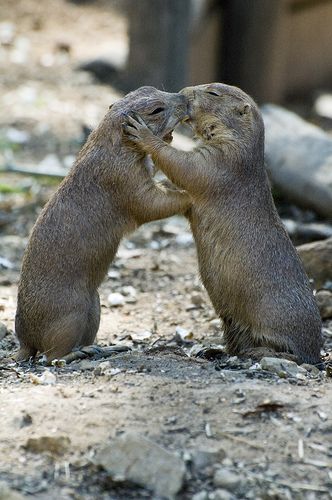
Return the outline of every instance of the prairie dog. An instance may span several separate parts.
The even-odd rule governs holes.
[[[99,327],[100,317],[100,304],[97,289],[104,277],[117,251],[120,239],[143,223],[185,212],[190,207],[190,200],[187,194],[178,190],[168,190],[162,185],[154,182],[145,164],[145,153],[139,152],[123,134],[122,126],[126,112],[139,112],[156,135],[170,141],[172,131],[176,124],[187,115],[187,98],[183,95],[166,93],[151,87],[142,87],[114,103],[97,128],[92,132],[68,175],[43,209],[34,227],[24,256],[19,286],[15,327],[20,346],[16,360],[25,360],[39,353],[46,355],[48,362],[66,355],[75,347],[89,345],[94,341]]]
[[[265,347],[294,354],[302,362],[319,363],[322,343],[320,315],[302,264],[283,226],[275,208],[264,163],[264,124],[258,107],[250,97],[238,88],[218,83],[185,88],[181,92],[189,101],[189,121],[202,143],[192,152],[184,152],[176,150],[154,135],[141,117],[127,119],[127,135],[143,151],[152,155],[153,162],[179,187],[188,191],[194,202],[188,216],[196,244],[201,278],[216,311],[224,323],[224,338],[228,352],[233,355],[244,354],[251,349]]]

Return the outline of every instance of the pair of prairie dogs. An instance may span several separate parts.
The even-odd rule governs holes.
[[[274,205],[264,164],[264,125],[258,108],[251,98],[238,88],[216,83],[183,89],[179,94],[169,94],[150,87],[142,87],[116,102],[83,147],[70,173],[43,210],[34,227],[23,261],[16,318],[16,332],[20,342],[19,361],[43,352],[49,361],[64,356],[77,346],[92,344],[99,328],[100,308],[97,289],[116,253],[121,238],[143,223],[181,213],[188,217],[197,247],[200,274],[215,309],[224,323],[224,340],[229,353],[239,355],[254,355],[264,348],[293,353],[300,362],[319,363],[322,343],[320,315],[307,278],[297,254],[282,225]],[[188,121],[201,141],[193,152],[177,151],[168,144],[174,127],[182,120]],[[172,190],[154,182],[145,164],[146,154],[150,154],[154,162],[180,190]]]

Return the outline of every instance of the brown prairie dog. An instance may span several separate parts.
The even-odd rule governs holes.
[[[265,347],[292,353],[302,362],[319,363],[322,343],[320,315],[302,264],[283,226],[275,208],[264,164],[264,125],[259,109],[252,99],[238,88],[217,83],[185,88],[180,92],[189,99],[190,122],[201,143],[193,152],[177,151],[152,133],[142,119],[128,118],[127,134],[145,152],[151,154],[154,162],[177,186],[187,190],[193,200],[193,205],[188,215],[197,247],[200,274],[215,309],[224,322],[224,337],[228,352],[235,355],[244,354],[251,349]]]
[[[113,104],[101,123],[91,134],[80,152],[72,169],[41,213],[33,229],[23,260],[19,289],[15,326],[20,345],[17,360],[24,360],[39,353],[46,355],[48,362],[66,355],[75,347],[89,345],[94,341],[99,327],[100,307],[97,289],[116,253],[121,238],[143,223],[185,212],[190,206],[189,196],[183,192],[166,189],[163,185],[155,183],[145,165],[145,154],[138,151],[124,135],[122,129],[125,114],[129,112],[140,113],[156,135],[169,140],[175,126],[187,114],[187,100],[184,95],[161,92],[152,87],[141,87]]]

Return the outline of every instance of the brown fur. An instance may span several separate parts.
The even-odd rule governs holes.
[[[201,278],[217,312],[224,321],[224,336],[229,353],[239,355],[252,348],[267,347],[295,354],[303,362],[316,363],[320,362],[321,334],[321,320],[308,280],[298,256],[280,220],[274,205],[264,163],[264,125],[258,108],[251,98],[238,88],[217,83],[186,88],[181,92],[190,100],[189,111],[192,125],[201,142],[200,146],[192,152],[179,152],[154,136],[141,120],[128,119],[127,133],[145,152],[150,153],[155,164],[178,186],[187,190],[193,199],[193,205],[189,217],[197,248]]]
[[[170,134],[179,120],[185,117],[187,110],[187,99],[182,95],[165,93],[150,87],[142,87],[116,102],[84,145],[71,171],[42,211],[34,227],[24,256],[18,294],[18,301],[15,326],[20,345],[17,360],[23,360],[43,352],[49,361],[63,356],[77,346],[88,345],[94,341],[99,326],[100,308],[97,289],[116,253],[121,238],[143,223],[185,212],[191,202],[184,192],[168,190],[154,182],[145,164],[145,154],[137,151],[123,134],[122,129],[125,114],[129,112],[139,112],[149,124],[154,133],[163,137]]]

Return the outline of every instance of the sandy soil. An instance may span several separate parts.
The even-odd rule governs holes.
[[[17,365],[12,361],[17,345],[13,332],[16,294],[20,263],[28,233],[42,205],[57,185],[49,181],[2,174],[0,182],[17,191],[0,195],[0,209],[8,221],[0,227],[0,256],[12,262],[12,268],[0,268],[0,317],[8,332],[0,342],[0,478],[11,490],[0,494],[0,499],[13,499],[15,491],[24,497],[39,499],[115,499],[158,498],[147,490],[127,482],[116,482],[95,463],[96,452],[115,437],[134,430],[183,458],[186,463],[186,479],[178,498],[214,499],[332,499],[332,461],[331,380],[324,375],[306,372],[284,378],[262,369],[252,361],[228,357],[219,350],[207,352],[209,359],[197,355],[205,347],[222,346],[222,333],[209,300],[198,279],[195,251],[185,219],[178,218],[145,226],[124,242],[101,288],[102,318],[98,339],[100,345],[126,346],[132,350],[104,359],[86,359],[64,366]],[[81,61],[108,53],[119,62],[124,60],[127,48],[126,22],[118,8],[120,2],[97,1],[84,6],[62,0],[43,2],[32,0],[1,0],[0,18],[15,25],[12,40],[0,47],[0,158],[34,165],[51,152],[62,162],[79,149],[83,125],[94,126],[119,93],[112,88],[95,84],[90,76],[75,69]],[[27,440],[42,437],[68,437],[70,441],[61,454],[51,450],[33,452]],[[225,451],[223,460],[212,459],[204,466],[194,467],[194,456],[200,450],[211,450],[220,447]],[[236,485],[220,486],[214,476],[219,467],[231,472],[238,478]],[[108,295],[118,291],[127,297],[122,307],[109,307]],[[28,133],[27,140],[14,145],[8,137],[9,128]],[[324,324],[328,347],[332,342],[332,321]]]

